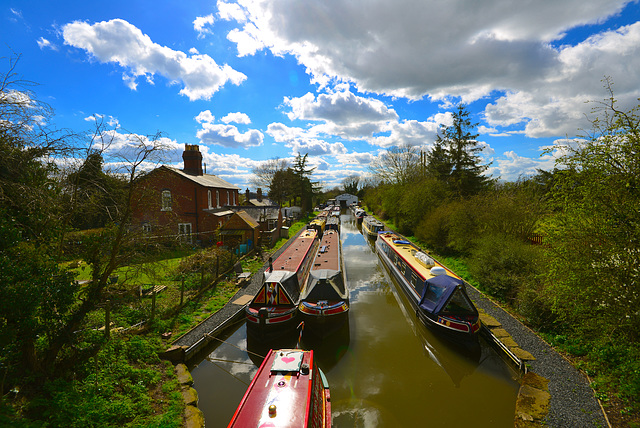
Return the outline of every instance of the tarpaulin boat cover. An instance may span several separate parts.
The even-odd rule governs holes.
[[[458,286],[463,284],[462,280],[443,274],[431,278],[426,281],[426,285],[423,290],[420,302],[419,307],[427,312],[436,313],[440,312],[452,293],[455,291]]]

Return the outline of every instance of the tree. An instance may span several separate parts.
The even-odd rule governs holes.
[[[129,227],[131,200],[142,167],[157,160],[162,148],[162,141],[158,134],[149,138],[130,134],[126,143],[127,151],[113,156],[114,162],[121,167],[112,174],[126,179],[126,192],[111,199],[117,204],[113,212],[112,222],[98,232],[86,236],[82,243],[82,256],[92,267],[92,281],[84,286],[76,283],[69,271],[60,264],[70,219],[78,207],[78,189],[90,187],[84,177],[102,177],[105,184],[116,177],[106,179],[96,169],[101,157],[114,142],[116,134],[99,127],[88,143],[90,149],[81,152],[89,155],[77,163],[85,167],[67,172],[57,166],[78,154],[78,136],[46,127],[52,117],[42,117],[41,112],[49,110],[36,108],[40,105],[31,92],[20,92],[19,81],[5,76],[0,87],[0,208],[0,363],[5,367],[8,381],[54,377],[63,375],[79,363],[94,355],[103,343],[104,336],[84,328],[88,314],[100,307],[110,297],[115,297],[109,279],[115,269],[131,261],[130,244],[136,231]]]
[[[469,113],[464,104],[459,104],[457,110],[453,112],[453,125],[447,126],[442,124],[433,149],[428,156],[429,163],[426,169],[438,178],[443,179],[458,196],[465,197],[477,193],[487,187],[490,179],[483,175],[489,165],[483,165],[479,154],[482,150],[477,141],[478,134],[471,133],[478,124],[470,122]]]
[[[282,206],[284,202],[292,198],[294,194],[293,184],[295,181],[295,174],[291,168],[286,168],[288,169],[276,171],[269,185],[270,190],[268,194],[269,198],[275,201],[278,205]]]
[[[266,189],[266,193],[269,193],[271,189],[271,185],[274,181],[275,174],[281,171],[285,171],[290,166],[287,160],[276,157],[276,158],[265,161],[252,169],[253,176],[251,179],[251,183],[257,188],[262,188]]]
[[[407,145],[397,147],[393,147],[386,152],[381,154],[370,166],[369,168],[372,173],[379,182],[404,185],[416,179],[419,174],[420,168],[420,153],[418,147]]]
[[[73,216],[70,223],[73,227],[79,230],[103,227],[116,219],[113,209],[123,204],[121,200],[126,184],[119,176],[107,174],[103,170],[104,159],[101,152],[91,148],[86,157],[75,172],[70,173],[67,178],[76,207],[72,210]]]
[[[294,181],[293,189],[294,189],[293,197],[300,197],[300,202],[303,212],[310,212],[312,208],[313,195],[317,193],[317,183],[313,183],[311,180],[311,176],[315,168],[308,168],[306,166],[308,154],[302,156],[299,152],[294,161],[293,167]]]
[[[351,175],[344,178],[342,182],[342,186],[345,193],[356,195],[358,194],[360,177],[357,175]]]
[[[563,155],[557,159],[558,170],[551,192],[556,213],[546,222],[545,241],[549,246],[550,263],[546,273],[554,297],[553,304],[554,311],[573,328],[599,337],[618,338],[638,341],[640,324],[640,273],[638,269],[640,262],[640,189],[638,181],[640,174],[640,106],[624,111],[618,108],[610,79],[605,79],[605,86],[609,92],[609,98],[599,103],[594,111],[599,116],[591,120],[593,129],[584,135],[582,139],[569,142],[562,148]]]

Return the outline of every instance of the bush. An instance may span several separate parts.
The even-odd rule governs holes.
[[[513,238],[502,235],[492,234],[477,239],[476,247],[472,252],[469,262],[470,273],[488,292],[499,299],[513,301],[521,289],[521,284],[536,275],[537,268],[540,264],[540,254],[536,247]]]

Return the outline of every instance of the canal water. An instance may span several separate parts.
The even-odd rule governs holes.
[[[433,335],[416,318],[401,290],[395,284],[375,253],[374,243],[362,235],[354,217],[348,212],[341,214],[341,236],[350,296],[349,324],[329,340],[319,343],[303,336],[300,347],[314,350],[315,359],[327,376],[330,387],[334,427],[412,427],[435,426],[513,427],[515,403],[519,386],[516,374],[490,346],[481,341],[481,350],[473,352],[453,348]],[[204,412],[206,427],[226,427],[269,348],[295,347],[299,337],[289,338],[280,343],[262,344],[248,342],[244,322],[210,347],[206,357],[191,370],[199,397],[199,408]]]

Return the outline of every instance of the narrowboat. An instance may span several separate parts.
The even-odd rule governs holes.
[[[332,216],[327,219],[325,227],[326,230],[332,229],[330,230],[336,230],[338,233],[340,230],[340,218],[336,216]]]
[[[361,223],[363,222],[363,218],[367,215],[365,210],[361,208],[356,208],[354,212],[354,216],[356,217],[356,221],[357,223]]]
[[[261,287],[245,310],[247,329],[248,334],[262,340],[268,340],[295,330],[296,326],[297,311],[301,290],[306,282],[310,269],[318,247],[317,231],[313,229],[307,229],[302,231],[275,261],[270,261],[269,267],[265,270]]]
[[[309,229],[313,229],[317,231],[318,237],[321,237],[324,232],[326,224],[328,217],[326,216],[322,216],[324,217],[317,217],[308,224],[307,227]]]
[[[312,428],[331,428],[331,405],[329,385],[324,374],[314,361],[312,350],[307,351],[299,349],[270,350],[251,382],[227,428],[264,427]]]
[[[302,321],[304,321],[304,332],[313,334],[318,337],[324,337],[339,329],[345,323],[348,318],[349,302],[339,233],[334,230],[327,230],[322,238],[308,278],[302,292],[300,302],[298,306]]]
[[[479,314],[476,308],[466,293],[464,282],[456,275],[429,256],[418,247],[394,232],[384,231],[379,233],[376,242],[376,250],[380,258],[390,271],[392,275],[409,300],[419,319],[427,328],[457,343],[477,342],[480,328]]]
[[[373,237],[377,237],[378,233],[384,230],[384,224],[379,220],[372,216],[367,216],[363,218],[362,228],[364,233],[369,236]]]

